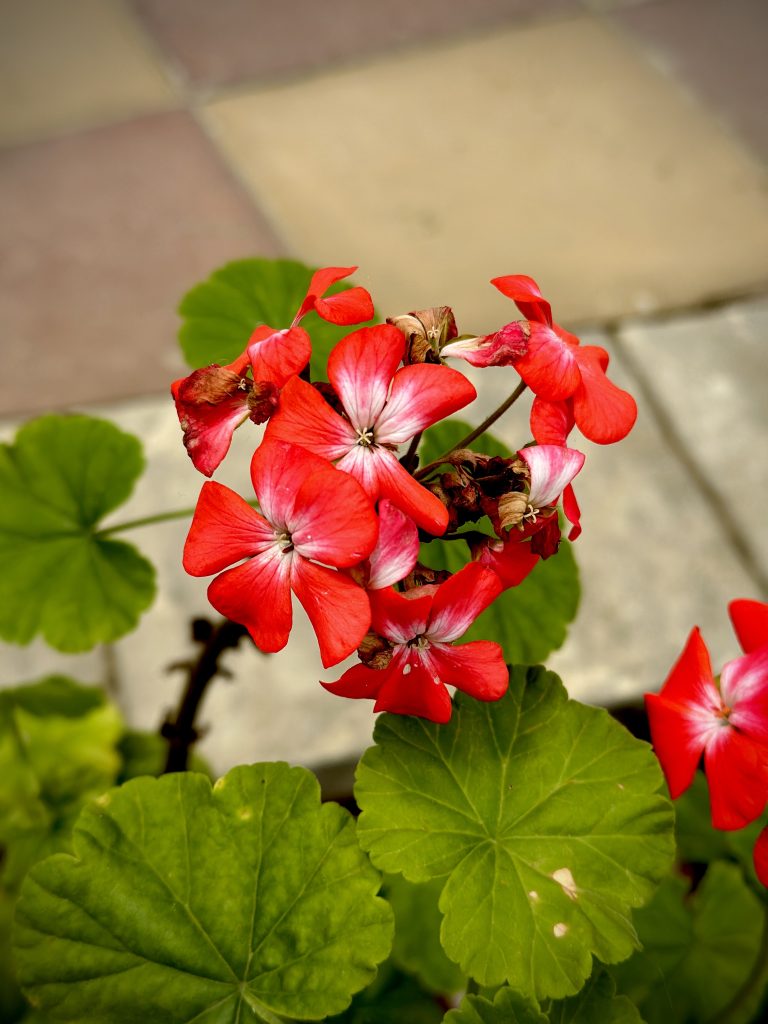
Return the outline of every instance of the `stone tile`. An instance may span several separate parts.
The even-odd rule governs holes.
[[[601,704],[619,703],[658,688],[682,649],[693,624],[701,626],[716,666],[740,653],[727,618],[726,603],[737,596],[761,596],[725,540],[722,527],[663,437],[647,404],[640,397],[638,421],[630,435],[616,446],[594,446],[575,431],[570,440],[571,446],[586,453],[586,463],[574,485],[582,512],[583,533],[573,545],[582,581],[582,599],[577,617],[562,649],[551,656],[547,665],[560,674],[574,698]],[[514,373],[500,369],[473,372],[472,380],[482,388],[479,409],[470,408],[472,422],[479,422],[514,386]],[[527,425],[529,404],[521,401],[494,430],[510,447],[518,447],[530,439]],[[608,339],[596,334],[582,338],[602,345],[612,352],[611,379],[637,396],[639,390]],[[749,422],[749,415],[730,407],[731,423]]]
[[[203,112],[211,132],[260,200],[292,250],[317,263],[356,262],[384,311],[406,310],[428,303],[450,302],[466,330],[489,329],[511,314],[511,306],[483,282],[501,273],[526,272],[539,279],[562,321],[612,318],[629,312],[682,305],[754,286],[764,279],[768,260],[768,202],[763,171],[688,96],[642,59],[622,35],[588,16],[495,31],[492,36],[402,55],[285,86],[247,92],[211,103]]]
[[[625,324],[619,337],[629,356],[642,371],[680,440],[723,508],[723,515],[729,519],[750,553],[756,570],[768,581],[768,531],[765,527],[768,492],[765,452],[768,429],[768,300],[764,299],[650,324]]]
[[[617,22],[645,42],[653,61],[692,88],[702,102],[721,116],[726,123],[736,129],[747,144],[764,159],[768,159],[768,76],[766,72],[766,50],[768,46],[768,5],[762,0],[675,0],[675,2],[650,3],[616,12]]]
[[[471,3],[446,2],[442,0],[385,0],[375,3],[360,3],[356,0],[294,0],[289,4],[256,4],[251,0],[220,0],[215,5],[206,0],[132,0],[135,7],[167,52],[175,57],[191,81],[198,86],[231,84],[247,80],[271,80],[274,75],[295,73],[405,45],[413,47],[463,31],[485,27],[511,19],[547,15],[576,7],[576,0],[475,0]]]
[[[173,108],[179,104],[153,50],[121,0],[0,0],[0,145],[48,137],[141,114]]]
[[[186,290],[227,260],[250,255],[277,255],[277,241],[189,115],[170,112],[64,139],[17,148],[0,154],[0,221],[3,225],[0,267],[0,323],[4,352],[4,372],[0,381],[0,415],[21,414],[167,390],[168,382],[185,369],[176,342],[176,305]]]

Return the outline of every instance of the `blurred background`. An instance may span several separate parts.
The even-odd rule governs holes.
[[[523,272],[537,279],[561,323],[612,352],[611,377],[638,397],[640,419],[627,441],[605,450],[573,437],[588,459],[577,484],[585,531],[576,546],[585,593],[567,644],[551,660],[575,697],[611,703],[659,686],[694,623],[702,626],[716,666],[737,653],[725,608],[732,597],[768,597],[766,438],[768,396],[768,3],[758,0],[260,0],[0,0],[0,415],[4,440],[33,413],[75,409],[102,414],[143,437],[150,467],[121,519],[194,504],[201,480],[185,456],[167,385],[186,371],[176,340],[178,301],[186,290],[228,259],[286,255],[317,265],[355,265],[384,316],[446,302],[454,307],[461,332],[483,332],[517,317],[514,307],[487,284],[492,276]],[[235,680],[215,683],[202,716],[215,724],[202,747],[216,768],[275,756],[313,765],[358,753],[370,740],[370,704],[333,698],[315,683],[323,674],[309,629],[301,621],[287,651],[270,659],[245,649],[227,656]],[[69,658],[37,645],[2,648],[1,682],[8,686],[53,671],[108,684],[132,725],[155,729],[182,683],[166,666],[190,653],[189,617],[207,612],[204,581],[187,579],[179,566],[185,525],[174,523],[129,537],[159,566],[159,597],[136,633],[107,649]],[[474,377],[482,395],[467,417],[478,421],[515,386],[513,371],[491,370]],[[243,429],[222,479],[246,490],[246,461],[255,439]],[[528,439],[526,409],[515,409],[497,432],[517,447]]]

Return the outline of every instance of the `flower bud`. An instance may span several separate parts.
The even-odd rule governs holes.
[[[404,360],[405,364],[425,362],[436,363],[440,361],[439,353],[444,345],[457,336],[457,329],[452,310],[446,306],[439,306],[390,318],[386,321],[400,330],[406,337],[406,352]]]

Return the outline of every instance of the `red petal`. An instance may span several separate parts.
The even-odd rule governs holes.
[[[756,841],[753,852],[753,858],[755,870],[758,878],[762,885],[768,887],[768,828],[764,828],[760,833]]]
[[[509,676],[500,644],[489,641],[477,641],[455,646],[438,644],[430,647],[428,653],[444,683],[455,686],[476,699],[487,701],[494,701],[500,699],[508,688]]]
[[[266,551],[275,545],[275,535],[273,527],[239,495],[227,487],[214,481],[204,483],[199,497],[184,549],[183,566],[190,575],[203,576],[218,572],[243,558]]]
[[[573,487],[569,484],[564,488],[562,499],[562,505],[565,516],[572,523],[572,528],[568,536],[569,541],[574,541],[580,536],[582,529],[580,522],[580,510]]]
[[[573,394],[573,407],[576,424],[585,437],[598,444],[609,444],[621,440],[629,433],[637,418],[637,406],[632,396],[619,388],[606,377],[602,357],[607,357],[603,350],[595,346],[584,346],[576,350],[578,363],[581,374],[581,384]]]
[[[477,397],[476,389],[463,374],[446,366],[418,363],[402,368],[395,374],[390,394],[383,411],[377,422],[375,436],[379,444],[399,444],[411,439],[415,434],[467,405]]]
[[[402,466],[392,452],[382,448],[367,449],[372,452],[374,457],[371,461],[381,495],[387,498],[413,520],[418,526],[434,535],[442,535],[448,526],[448,511],[439,499],[415,480]]]
[[[293,376],[281,393],[279,411],[270,419],[265,435],[265,440],[279,440],[299,445],[329,460],[338,459],[356,445],[356,434],[350,424],[331,408],[314,387],[299,378]]]
[[[438,642],[449,642],[463,635],[476,618],[485,610],[502,591],[503,587],[500,579],[495,573],[476,562],[471,562],[440,585],[434,600],[426,634],[430,640]]]
[[[713,826],[718,829],[731,830],[745,827],[761,815],[768,801],[768,748],[755,742],[731,726],[722,726],[719,731],[716,739],[708,745],[705,755],[705,769],[709,787]]]
[[[530,416],[530,425],[532,434],[537,443],[541,445],[548,444],[565,445],[569,434],[573,428],[574,424],[572,401],[568,400],[557,402],[550,402],[535,395],[532,405]]]
[[[386,680],[387,674],[390,670],[390,666],[381,670],[375,670],[363,665],[355,665],[349,669],[335,682],[327,682],[321,681],[321,685],[329,692],[339,696],[358,699],[375,699],[379,691]]]
[[[334,267],[320,268],[313,274],[308,287],[306,295],[293,321],[293,326],[297,325],[304,315],[315,307],[316,302],[328,289],[331,285],[349,276],[357,270],[357,266],[344,268]]]
[[[315,310],[322,319],[338,325],[351,325],[365,322],[371,320],[374,315],[374,306],[370,293],[364,288],[357,286],[324,299],[317,299],[315,303]]]
[[[582,381],[575,354],[578,350],[560,339],[552,329],[532,321],[529,325],[531,331],[526,354],[514,362],[515,368],[521,377],[534,393],[549,401],[561,401],[574,394]]]
[[[317,635],[322,663],[326,667],[336,664],[355,651],[360,645],[371,624],[371,610],[366,592],[344,574],[308,561],[297,554],[292,564],[291,585],[308,616]]]
[[[254,381],[268,381],[280,388],[303,369],[309,361],[311,354],[311,341],[306,331],[299,327],[275,332],[262,326],[256,329],[250,340],[247,350],[248,356],[251,363]]]
[[[400,581],[412,571],[418,559],[419,549],[418,530],[414,522],[387,499],[382,499],[379,503],[379,529],[378,540],[369,560],[368,589],[387,588]]]
[[[494,571],[499,577],[505,589],[519,585],[531,572],[539,560],[539,555],[532,552],[530,544],[522,542],[514,533],[504,542],[491,540],[473,549],[473,557],[482,565]]]
[[[342,404],[354,427],[364,430],[373,427],[386,403],[392,379],[404,353],[405,337],[396,327],[385,324],[360,329],[348,335],[334,347],[328,361],[328,378],[340,397]]]
[[[731,602],[728,607],[733,626],[743,651],[748,653],[768,643],[768,604],[759,601],[746,599],[739,599]]]
[[[425,632],[435,593],[438,588],[434,586],[424,586],[402,593],[389,589],[370,591],[370,600],[372,615],[372,628],[381,636],[396,644],[404,644]]]
[[[297,493],[307,476],[320,470],[332,468],[327,460],[297,445],[270,439],[262,443],[255,451],[252,457],[250,469],[252,484],[266,518],[277,528],[286,529],[295,520]]]
[[[183,434],[183,443],[196,469],[209,478],[226,455],[235,429],[249,417],[248,391],[241,388],[241,374],[215,364],[195,371],[187,377],[173,382],[171,389]]]
[[[439,678],[435,678],[422,663],[420,657],[416,653],[409,655],[407,659],[395,657],[386,673],[386,678],[379,691],[379,695],[373,711],[388,711],[392,713],[414,715],[439,723],[446,723],[450,718],[452,706],[447,689]]]
[[[715,686],[709,653],[699,630],[696,626],[690,633],[684,649],[671,670],[660,692],[660,696],[667,701],[682,706],[695,707],[706,711],[721,703]]]
[[[658,695],[645,693],[645,702],[652,738],[653,746],[667,780],[671,798],[676,799],[691,785],[706,742],[697,730],[688,728],[689,722],[684,708],[665,700]]]
[[[727,663],[723,668],[720,680],[720,689],[723,702],[732,710],[729,719],[730,725],[751,738],[768,746],[768,644]]]
[[[292,623],[290,584],[291,557],[281,554],[275,548],[275,553],[265,553],[219,575],[208,588],[208,597],[212,605],[224,616],[245,626],[258,647],[265,652],[276,652],[286,646]]]
[[[357,565],[370,555],[376,543],[379,527],[377,517],[372,503],[363,489],[353,477],[324,462],[322,466],[307,474],[296,495],[295,512],[288,524],[295,548],[301,555],[341,568]]]
[[[492,279],[491,283],[503,294],[514,301],[525,318],[552,326],[551,306],[543,296],[535,280],[525,275],[508,275]]]

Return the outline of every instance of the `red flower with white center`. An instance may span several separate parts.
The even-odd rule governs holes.
[[[713,827],[725,830],[738,829],[748,824],[761,814],[768,800],[768,642],[723,666],[718,689],[713,675],[709,655],[699,631],[695,627],[683,652],[658,695],[646,693],[645,700],[654,746],[664,771],[672,798],[680,796],[691,783],[702,754],[709,787]]]
[[[600,444],[608,444],[626,437],[637,419],[637,407],[632,395],[615,386],[605,375],[608,364],[608,353],[597,345],[582,345],[578,338],[564,330],[552,321],[552,309],[536,282],[523,274],[511,274],[495,279],[491,283],[504,295],[511,299],[528,321],[522,325],[506,325],[499,334],[509,333],[513,328],[527,332],[527,344],[524,353],[510,359],[510,363],[537,397],[538,409],[535,414],[531,412],[531,429],[539,443],[554,442],[552,433],[545,434],[539,425],[551,417],[562,418],[562,411],[548,410],[549,403],[565,401],[567,408],[565,419],[570,421],[564,436],[568,433],[574,422],[586,437]]]
[[[315,629],[324,666],[335,664],[357,649],[370,625],[369,597],[348,575],[335,571],[355,565],[369,556],[377,540],[378,522],[367,495],[352,477],[333,468],[327,461],[297,446],[278,442],[258,447],[251,462],[251,477],[261,510],[260,514],[235,492],[217,482],[204,483],[185,545],[183,563],[187,572],[195,576],[218,574],[207,589],[210,602],[224,616],[246,626],[258,648],[268,653],[280,650],[286,645],[292,624],[291,591],[298,597]]]
[[[360,664],[347,670],[336,683],[321,683],[330,692],[344,697],[376,699],[374,710],[415,715],[440,723],[448,721],[451,714],[451,700],[446,685],[452,685],[482,701],[498,700],[508,688],[508,674],[500,645],[489,641],[474,641],[456,647],[454,643],[501,592],[502,586],[496,574],[472,562],[441,584],[418,587],[404,593],[387,590],[371,591],[372,629],[386,642],[390,657],[388,665],[377,670]]]
[[[313,387],[295,376],[282,392],[279,411],[270,421],[266,436],[299,444],[331,461],[358,480],[374,502],[383,496],[414,520],[418,526],[436,535],[444,532],[448,523],[448,511],[439,499],[419,484],[399,463],[396,452],[399,446],[427,427],[471,402],[477,396],[474,387],[462,374],[444,366],[423,363],[397,368],[404,355],[405,337],[397,328],[387,324],[359,329],[341,340],[334,348],[328,360],[328,377],[338,396],[346,416],[338,415]]]
[[[243,353],[226,367],[215,364],[196,370],[189,376],[173,382],[171,390],[184,434],[184,444],[196,469],[210,477],[226,455],[235,429],[249,418],[257,424],[265,422],[276,409],[280,390],[290,378],[303,370],[311,357],[311,342],[308,333],[298,325],[305,315],[313,310],[326,321],[347,326],[371,319],[374,314],[372,298],[365,288],[355,287],[324,299],[324,294],[331,285],[349,276],[358,267],[342,268],[330,267],[316,271],[290,328],[281,331],[262,324],[254,330]]]
[[[381,499],[378,506],[379,527],[377,543],[369,558],[356,567],[350,570],[350,575],[368,590],[388,588],[401,581],[413,570],[418,560],[419,546],[418,530],[415,523],[388,500]]]

